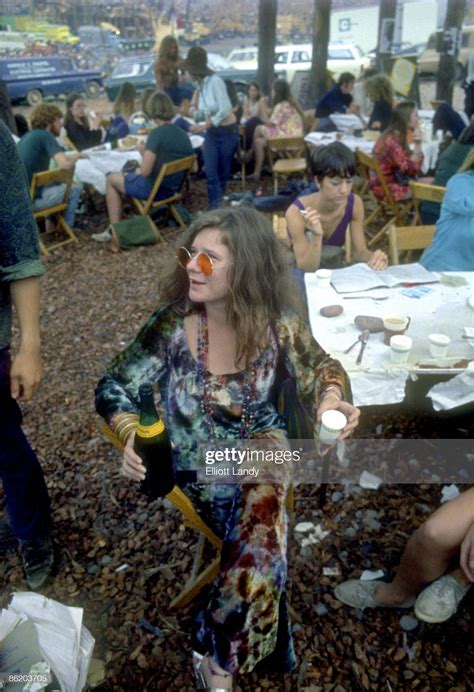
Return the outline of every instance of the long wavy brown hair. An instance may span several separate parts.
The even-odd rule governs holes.
[[[387,129],[382,133],[381,138],[382,142],[389,134],[398,134],[399,136],[401,145],[408,154],[409,148],[407,141],[408,125],[411,114],[417,107],[415,101],[405,101],[398,104],[392,111],[391,122]]]
[[[243,362],[247,367],[252,359],[268,345],[268,326],[278,320],[284,312],[291,311],[301,315],[301,302],[298,297],[299,291],[293,280],[269,221],[263,214],[249,207],[216,210],[200,214],[189,227],[184,245],[189,251],[199,231],[210,228],[218,228],[222,234],[222,242],[230,251],[233,261],[229,269],[229,290],[226,307],[227,323],[236,331],[237,339],[236,367]],[[193,303],[189,298],[189,281],[187,273],[177,263],[161,281],[160,289],[161,303],[171,305],[179,315],[188,315],[202,308],[202,304]]]

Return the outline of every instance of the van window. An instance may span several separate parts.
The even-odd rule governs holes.
[[[140,76],[144,74],[148,69],[151,65],[148,63],[125,63],[127,64],[118,65],[115,69],[112,75],[113,78],[123,78]]]
[[[436,50],[437,44],[437,35],[438,34],[434,33],[429,36],[429,37],[426,48],[432,50]]]
[[[292,59],[292,63],[307,62],[311,62],[311,58],[308,52],[304,50],[300,51],[294,51],[293,54]]]
[[[64,72],[66,72],[70,71],[74,69],[73,66],[72,61],[69,59],[61,59],[60,64],[60,70]]]
[[[278,64],[286,64],[288,61],[288,53],[287,51],[285,52],[280,52],[276,53],[275,58],[275,63]]]
[[[328,58],[334,60],[345,60],[349,59],[349,60],[353,59],[352,53],[350,49],[343,49],[339,48],[335,49],[330,47],[328,50]]]

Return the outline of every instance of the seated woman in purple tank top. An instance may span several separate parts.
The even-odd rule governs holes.
[[[346,145],[336,141],[326,146],[317,148],[311,157],[311,168],[319,192],[297,199],[289,208],[286,214],[287,225],[297,266],[302,272],[313,272],[320,267],[323,246],[328,245],[343,247],[345,241],[346,231],[349,225],[353,256],[357,261],[366,262],[375,271],[386,269],[388,262],[387,256],[382,250],[371,251],[367,248],[364,235],[364,207],[360,197],[352,193],[353,178],[356,170],[355,155]]]

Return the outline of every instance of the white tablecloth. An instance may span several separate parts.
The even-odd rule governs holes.
[[[367,296],[388,295],[390,299],[378,302],[368,299],[362,294],[360,299],[345,299],[332,288],[325,289],[317,288],[315,274],[305,274],[305,280],[312,334],[326,351],[341,361],[349,374],[356,405],[389,404],[403,402],[407,378],[430,370],[420,368],[420,364],[441,367],[441,372],[450,372],[449,367],[461,359],[474,360],[474,341],[462,339],[465,327],[474,327],[474,311],[468,304],[468,297],[474,294],[474,273],[455,273],[466,278],[468,285],[455,287],[431,283],[432,290],[419,299],[403,295],[404,286],[388,289],[377,289],[366,292]],[[358,315],[385,316],[390,315],[409,315],[412,319],[406,334],[412,338],[414,343],[407,366],[392,365],[390,355],[390,347],[383,345],[383,333],[371,334],[360,366],[355,364],[359,351],[359,344],[347,355],[342,352],[356,340],[360,333],[353,320]],[[429,354],[428,335],[435,332],[450,335],[451,342],[447,358],[434,360]],[[325,318],[318,313],[321,307],[334,304],[343,305],[344,311],[339,317]]]
[[[359,149],[364,152],[371,155],[374,147],[375,142],[368,140],[363,137],[357,137],[339,133],[324,133],[312,132],[305,136],[305,141],[310,144],[317,146],[323,145],[338,140],[347,146],[353,151]],[[422,149],[424,156],[423,164],[421,170],[423,174],[435,168],[439,153],[439,141],[436,140],[422,141]]]
[[[87,159],[81,159],[76,163],[75,174],[76,179],[81,183],[87,183],[93,185],[98,192],[105,195],[106,189],[106,177],[107,173],[120,172],[127,161],[132,160],[137,161],[141,163],[142,157],[137,148],[127,151],[116,149],[111,149],[111,143],[101,145],[100,151],[94,151],[95,148],[85,151],[89,158]],[[194,150],[203,144],[204,138],[199,135],[189,135],[190,140]],[[142,141],[145,141],[146,137],[141,137]]]

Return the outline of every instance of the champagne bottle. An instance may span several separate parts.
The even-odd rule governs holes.
[[[136,433],[134,444],[135,451],[141,458],[146,469],[146,475],[144,481],[142,481],[141,488],[150,499],[155,499],[167,495],[175,485],[175,477],[173,468],[172,451],[169,439],[164,423],[157,413],[153,398],[153,391],[151,385],[144,383],[139,389],[141,408],[139,424]]]

